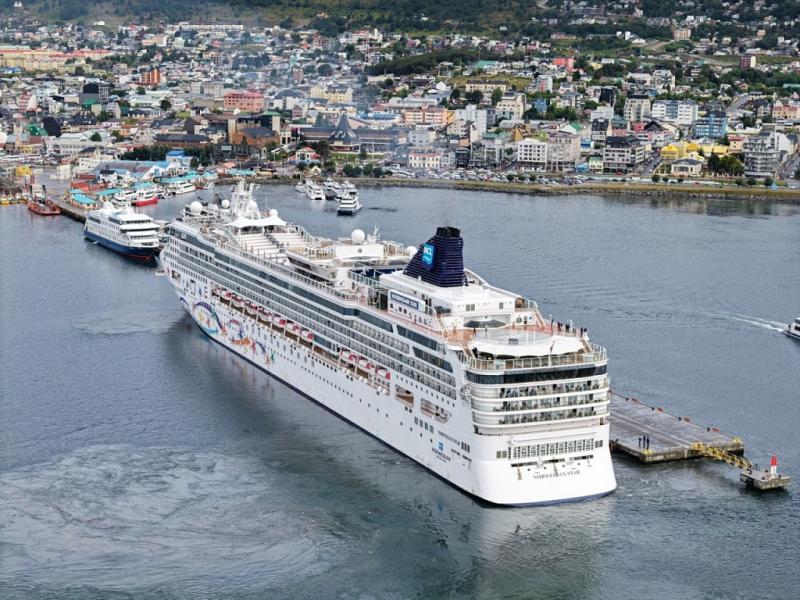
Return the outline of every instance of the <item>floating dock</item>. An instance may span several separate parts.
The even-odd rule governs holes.
[[[656,463],[697,458],[705,455],[692,447],[694,443],[699,442],[735,455],[744,454],[744,442],[738,437],[730,436],[721,432],[717,429],[696,424],[688,417],[676,416],[668,413],[662,408],[648,405],[635,398],[626,397],[610,392],[611,403],[610,430],[610,444],[613,451],[625,453],[644,463]]]

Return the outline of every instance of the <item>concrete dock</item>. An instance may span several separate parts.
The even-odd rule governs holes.
[[[686,417],[675,416],[658,407],[650,406],[634,398],[630,398],[611,393],[610,442],[612,451],[628,454],[644,463],[655,463],[704,457],[704,454],[692,448],[692,443],[699,442],[735,455],[744,454],[744,443],[740,438],[727,435],[714,428],[698,425]],[[650,441],[644,440],[646,435]]]
[[[52,201],[60,208],[63,215],[80,222],[85,222],[86,218],[86,211],[76,206],[65,201],[65,199],[53,197]]]

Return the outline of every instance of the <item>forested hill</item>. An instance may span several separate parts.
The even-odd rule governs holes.
[[[504,33],[548,37],[557,28],[562,31],[593,7],[609,17],[608,25],[594,24],[575,32],[579,36],[588,33],[607,34],[623,28],[647,37],[669,37],[669,29],[663,21],[656,27],[652,19],[675,18],[677,23],[688,16],[701,15],[717,24],[710,27],[719,33],[735,37],[767,16],[773,17],[781,32],[795,34],[798,26],[793,20],[800,16],[800,0],[774,0],[764,3],[754,3],[750,0],[620,0],[616,2],[605,0],[415,0],[193,0],[189,2],[182,0],[23,0],[26,9],[49,22],[64,21],[88,22],[100,19],[112,24],[133,18],[148,21],[239,21],[256,25],[311,26],[328,35],[363,26],[393,31],[415,32]],[[0,0],[0,15],[11,13],[14,0]],[[735,13],[739,17],[735,22],[729,17]]]

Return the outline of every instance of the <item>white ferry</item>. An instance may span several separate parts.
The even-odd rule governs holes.
[[[207,336],[467,493],[490,503],[518,506],[554,503],[603,496],[617,487],[609,451],[609,385],[606,350],[590,341],[585,330],[545,322],[535,302],[492,285],[463,266],[463,242],[458,228],[440,227],[426,243],[408,248],[355,230],[349,239],[327,240],[281,220],[276,211],[261,212],[242,182],[229,200],[204,205],[194,201],[171,225],[161,260],[166,274],[186,310]]]
[[[795,339],[800,340],[800,317],[796,318],[790,323],[787,326],[783,331],[784,334]]]
[[[152,260],[159,252],[158,226],[149,215],[136,213],[131,207],[117,208],[106,202],[101,208],[90,211],[87,215],[84,230],[85,237],[120,254],[133,258],[144,260]]]
[[[356,188],[349,182],[344,182],[341,187],[341,190],[338,196],[337,214],[341,215],[352,216],[359,212],[362,208]]]

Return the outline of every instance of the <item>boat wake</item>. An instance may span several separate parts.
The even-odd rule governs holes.
[[[764,329],[780,332],[786,328],[786,324],[777,321],[764,319],[759,317],[755,317],[746,315],[740,315],[732,314],[730,315],[724,315],[731,319]]]

